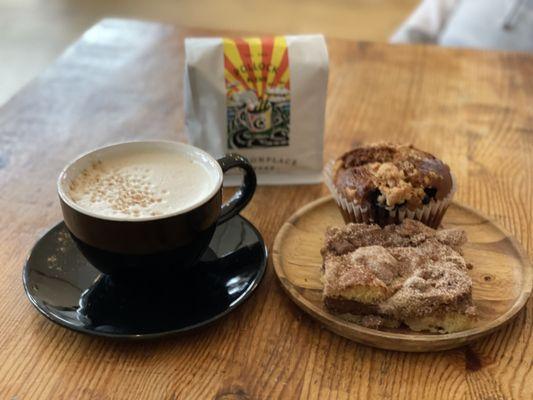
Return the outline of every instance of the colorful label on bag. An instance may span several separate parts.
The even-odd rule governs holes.
[[[282,36],[275,37],[223,39],[227,113],[228,148],[233,149],[260,147],[288,146],[290,133],[290,76],[288,51],[286,39]]]

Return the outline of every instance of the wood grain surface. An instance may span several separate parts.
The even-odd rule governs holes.
[[[270,264],[264,281],[249,301],[219,323],[186,336],[140,343],[120,342],[80,335],[52,324],[31,307],[22,290],[21,273],[25,257],[37,237],[61,219],[54,183],[61,168],[79,153],[107,143],[136,138],[162,138],[184,140],[182,92],[183,37],[207,32],[180,30],[171,26],[119,20],[105,20],[89,31],[52,66],[0,110],[0,388],[1,399],[293,399],[418,399],[530,399],[533,395],[533,301],[504,329],[464,348],[437,353],[412,354],[379,350],[356,344],[329,331],[307,316],[283,293]],[[458,185],[456,199],[483,212],[509,230],[531,254],[533,250],[532,218],[533,198],[533,55],[386,45],[329,40],[330,76],[326,121],[325,152],[326,160],[355,144],[375,140],[410,142],[443,158],[453,169]],[[327,193],[323,185],[286,187],[261,187],[244,213],[263,234],[268,246],[286,219],[299,207]]]
[[[320,250],[324,242],[324,233],[328,227],[345,225],[338,207],[332,196],[325,196],[306,205],[293,214],[276,235],[272,251],[272,257],[274,269],[288,295],[305,311],[334,332],[360,343],[388,350],[421,352],[444,350],[463,346],[500,328],[511,320],[522,308],[530,297],[532,288],[532,266],[521,247],[511,235],[474,209],[453,202],[447,211],[443,223],[444,228],[458,228],[465,231],[469,240],[463,248],[465,260],[475,266],[468,272],[472,280],[472,296],[477,309],[477,320],[472,328],[464,331],[447,334],[432,334],[425,332],[414,332],[404,328],[377,330],[366,328],[331,313],[323,306],[321,272],[323,261]]]
[[[91,0],[56,0],[50,1],[0,0],[0,24],[2,31],[0,44],[0,105],[58,56],[67,44],[74,40],[98,20],[110,15],[132,18],[157,20],[182,26],[201,27],[213,29],[237,29],[259,33],[298,33],[321,32],[331,37],[376,41],[386,41],[418,4],[419,0],[332,0],[324,1],[249,0],[244,1],[226,0],[202,0],[200,8],[198,0]],[[273,17],[273,10],[284,10],[277,13]]]

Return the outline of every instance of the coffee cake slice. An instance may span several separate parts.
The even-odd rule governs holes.
[[[465,231],[456,229],[434,230],[417,221],[406,220],[401,224],[382,228],[377,225],[359,224],[349,224],[344,227],[328,229],[322,253],[323,259],[322,279],[324,284],[323,297],[326,308],[335,314],[342,314],[350,319],[371,327],[394,326],[404,323],[413,330],[425,330],[444,333],[468,329],[475,320],[475,308],[472,302],[472,282],[467,272],[469,268],[461,254],[461,247],[466,241]]]

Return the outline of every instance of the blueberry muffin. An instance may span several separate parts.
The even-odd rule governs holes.
[[[429,153],[419,150],[410,145],[398,145],[379,143],[354,148],[326,166],[325,171],[325,181],[336,200],[346,223],[355,222],[376,223],[382,226],[401,223],[405,217],[420,221],[429,226],[435,228],[439,226],[443,216],[453,197],[454,187],[452,176],[447,165]]]

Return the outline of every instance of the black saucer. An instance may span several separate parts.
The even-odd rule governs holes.
[[[49,231],[35,244],[24,268],[23,277],[24,288],[29,299],[40,312],[54,322],[71,329],[94,335],[122,338],[141,338],[156,337],[183,332],[206,325],[224,316],[248,298],[262,279],[267,263],[267,249],[261,236],[252,224],[241,216],[237,216],[217,227],[208,249],[199,262],[188,271],[152,277],[148,274],[142,278],[119,279],[100,273],[80,252],[63,223],[57,225]]]

